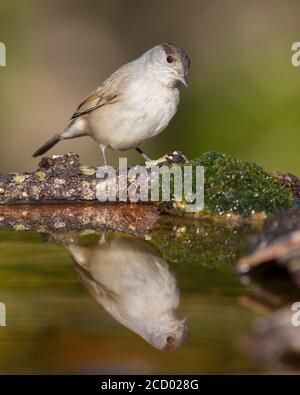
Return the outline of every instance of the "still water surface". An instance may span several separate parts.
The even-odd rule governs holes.
[[[261,370],[244,354],[242,342],[257,314],[240,302],[245,289],[235,272],[232,263],[224,261],[216,266],[190,262],[188,253],[184,263],[165,259],[148,238],[109,233],[82,237],[73,233],[63,237],[42,236],[36,233],[2,231],[0,235],[0,301],[6,304],[6,327],[0,327],[0,373],[67,373],[71,374],[132,373],[150,374],[161,373],[249,373]]]

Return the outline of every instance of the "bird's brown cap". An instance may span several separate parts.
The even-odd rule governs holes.
[[[182,49],[175,45],[170,43],[163,43],[160,45],[167,55],[171,55],[172,56],[177,60],[181,61],[187,70],[190,66],[191,62],[186,52],[182,50]]]

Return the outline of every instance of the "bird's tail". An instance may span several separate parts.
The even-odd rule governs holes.
[[[37,157],[45,153],[46,152],[59,142],[62,138],[61,134],[57,134],[54,136],[37,150],[37,151],[34,152],[33,157]]]
[[[43,154],[56,145],[59,141],[67,139],[71,139],[84,136],[86,135],[86,123],[85,121],[80,119],[76,119],[71,122],[66,129],[65,128],[62,132],[55,135],[48,141],[37,150],[33,155],[33,157],[37,157]]]

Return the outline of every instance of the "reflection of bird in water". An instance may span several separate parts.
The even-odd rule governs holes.
[[[178,349],[186,340],[188,336],[188,329],[185,320],[178,320],[175,313],[179,306],[179,294],[176,284],[176,280],[170,272],[167,264],[146,241],[130,236],[118,235],[107,235],[106,239],[102,238],[97,245],[89,246],[81,246],[77,244],[66,245],[77,264],[77,270],[81,280],[95,299],[103,306],[106,311],[122,324],[138,334],[157,349],[170,351]]]

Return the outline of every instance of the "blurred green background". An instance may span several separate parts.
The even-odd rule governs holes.
[[[253,0],[185,0],[92,0],[36,1],[0,0],[0,40],[7,46],[7,67],[0,69],[1,140],[0,151],[0,171],[32,170],[37,162],[30,157],[34,150],[53,134],[63,128],[79,102],[98,84],[120,65],[138,56],[153,45],[165,41],[173,42],[185,49],[192,61],[189,89],[182,88],[182,101],[178,112],[167,129],[143,147],[149,156],[156,157],[174,149],[181,149],[191,158],[205,151],[216,150],[254,161],[266,168],[293,172],[300,175],[300,165],[298,151],[300,143],[300,69],[291,65],[291,43],[300,40],[300,2],[296,0]],[[89,137],[60,143],[51,153],[78,152],[85,163],[100,164],[98,148]],[[140,161],[138,155],[132,152],[128,155],[131,161]],[[112,153],[109,158],[113,163],[119,155]]]

